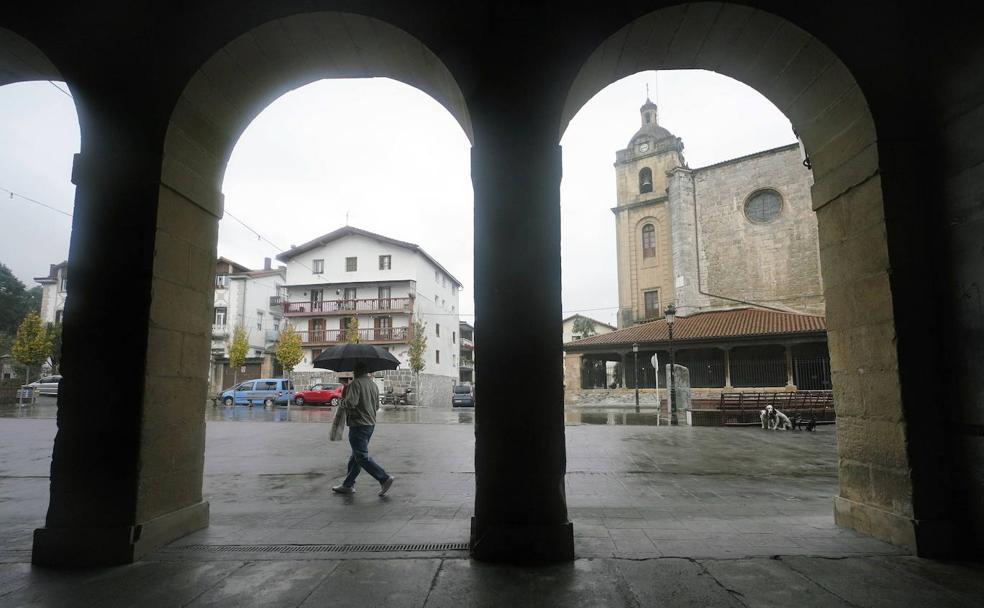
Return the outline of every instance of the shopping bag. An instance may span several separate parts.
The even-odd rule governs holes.
[[[338,441],[342,440],[345,426],[346,412],[345,408],[340,407],[336,410],[330,433],[330,441]]]

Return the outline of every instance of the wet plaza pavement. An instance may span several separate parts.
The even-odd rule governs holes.
[[[348,443],[327,441],[330,408],[297,408],[273,410],[208,406],[205,495],[211,506],[211,526],[170,544],[136,565],[87,574],[64,575],[29,567],[31,531],[43,524],[54,419],[46,418],[0,419],[0,605],[59,605],[58,598],[83,584],[93,599],[64,605],[100,605],[119,588],[139,594],[143,605],[321,605],[328,597],[339,605],[504,605],[515,605],[646,606],[667,600],[670,605],[896,605],[887,600],[934,597],[930,605],[976,605],[930,581],[942,574],[961,584],[964,593],[984,592],[978,570],[908,557],[900,549],[833,525],[832,498],[837,488],[834,425],[814,432],[768,432],[753,428],[661,427],[624,424],[626,411],[569,411],[567,496],[578,560],[570,565],[529,569],[484,565],[468,560],[465,550],[409,546],[467,542],[474,497],[474,412],[437,408],[388,408],[381,412],[371,451],[397,482],[385,498],[376,497],[377,484],[363,473],[354,496],[335,496],[329,488],[340,481],[348,455]],[[372,545],[371,549],[330,551],[344,545]]]

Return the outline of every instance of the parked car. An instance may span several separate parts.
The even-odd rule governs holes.
[[[341,400],[342,391],[345,385],[338,383],[320,383],[313,386],[309,389],[295,392],[294,400],[297,405],[303,405],[307,403],[327,403],[332,406],[337,406]]]
[[[61,375],[43,376],[34,382],[22,386],[18,392],[18,398],[29,398],[35,394],[39,396],[52,396],[57,397],[59,384],[62,377]]]
[[[275,404],[287,404],[294,398],[294,385],[290,380],[275,378],[261,378],[243,382],[234,387],[227,389],[219,394],[218,401],[227,406],[238,405],[247,405],[262,404],[266,406],[271,406]]]
[[[452,400],[452,407],[474,407],[475,403],[474,387],[470,385],[456,385],[453,387]]]

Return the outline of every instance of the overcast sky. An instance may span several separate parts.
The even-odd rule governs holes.
[[[473,197],[469,174],[469,143],[459,125],[443,107],[421,91],[389,79],[323,80],[286,94],[261,113],[238,140],[224,179],[227,210],[278,247],[271,245],[228,216],[220,224],[218,253],[253,268],[285,249],[348,224],[421,245],[464,284],[460,307],[465,320],[473,321]],[[565,316],[577,312],[614,325],[617,306],[614,217],[609,209],[616,205],[613,159],[640,126],[639,108],[645,100],[647,82],[659,107],[659,123],[684,140],[687,163],[695,168],[796,141],[788,121],[767,99],[735,80],[706,71],[671,71],[657,73],[645,71],[612,84],[589,101],[574,118],[563,137],[564,179],[562,184],[563,300]],[[75,187],[69,181],[72,157],[79,147],[79,131],[72,100],[49,82],[0,86],[0,231],[0,260],[30,287],[33,277],[47,274],[48,265],[67,258],[71,218],[21,198],[25,196],[71,214]]]

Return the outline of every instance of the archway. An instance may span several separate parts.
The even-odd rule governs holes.
[[[142,407],[127,411],[139,433],[127,439],[135,452],[124,477],[133,480],[132,499],[117,501],[118,481],[101,479],[106,494],[88,504],[112,503],[123,513],[101,513],[89,521],[108,521],[117,533],[99,557],[75,555],[62,549],[82,543],[71,529],[71,514],[65,513],[60,526],[51,526],[51,511],[66,512],[73,492],[53,485],[48,528],[37,531],[34,558],[37,563],[63,563],[85,559],[115,563],[134,560],[164,543],[208,525],[208,504],[201,498],[205,434],[201,409],[206,400],[212,320],[212,300],[218,219],[223,215],[222,176],[235,143],[245,127],[264,107],[287,91],[319,79],[338,77],[391,77],[425,91],[447,108],[470,138],[471,127],[462,94],[447,69],[436,56],[410,35],[381,21],[365,16],[329,12],[300,14],[271,21],[239,36],[213,55],[188,82],[173,109],[164,139],[156,215],[147,333],[134,332],[141,344],[135,356],[147,359],[145,375],[138,382]],[[70,455],[56,442],[54,471],[63,470],[72,484],[83,485],[82,474],[73,479]],[[67,436],[61,444],[77,441]],[[134,521],[121,527],[119,521]]]
[[[593,95],[611,82],[644,69],[705,69],[724,74],[753,87],[769,99],[789,118],[811,161],[815,180],[811,195],[818,222],[834,389],[838,404],[840,492],[835,501],[835,521],[876,537],[919,550],[928,539],[920,536],[922,519],[933,519],[934,512],[916,513],[913,497],[913,460],[909,448],[899,380],[888,248],[875,127],[862,90],[843,63],[822,42],[788,21],[755,9],[719,3],[695,3],[654,11],[621,28],[593,52],[574,79],[560,120],[561,134],[576,111]]]

